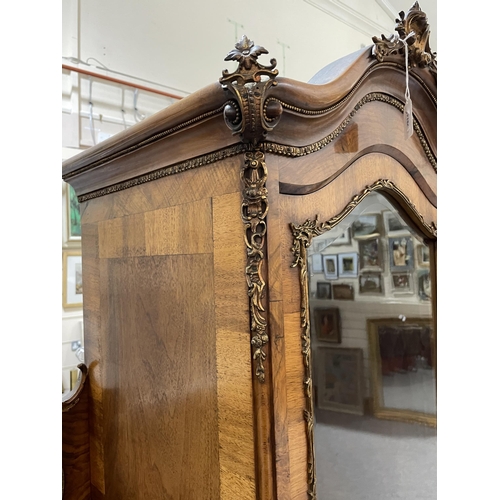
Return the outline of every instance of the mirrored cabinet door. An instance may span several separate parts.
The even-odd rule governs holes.
[[[307,280],[303,292],[307,294],[309,325],[317,500],[385,500],[391,498],[410,500],[430,500],[436,498],[436,340],[433,300],[433,260],[435,239],[427,238],[399,207],[381,192],[372,192],[336,225],[326,225],[311,241],[307,251]]]

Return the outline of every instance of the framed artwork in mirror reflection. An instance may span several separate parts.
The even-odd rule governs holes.
[[[317,392],[317,406],[322,409],[362,415],[364,411],[363,352],[361,348],[319,347],[317,348],[316,365],[318,385]]]
[[[427,245],[421,244],[417,246],[416,254],[417,252],[417,261],[419,266],[422,267],[429,267],[430,265],[430,253],[429,248]]]
[[[431,298],[431,284],[430,273],[427,269],[422,271],[419,271],[417,276],[418,282],[418,294],[420,299],[424,301],[429,301]]]
[[[337,255],[323,255],[323,261],[324,273],[325,279],[338,279],[338,264]]]
[[[383,212],[384,223],[385,231],[387,235],[396,236],[408,233],[409,229],[402,219],[393,211],[388,210]]]
[[[333,300],[354,300],[354,289],[352,285],[346,284],[332,284],[333,294]]]
[[[358,217],[353,223],[351,227],[352,234],[353,238],[359,239],[360,238],[368,238],[380,235],[381,224],[380,219],[380,214],[365,214]]]
[[[412,275],[409,273],[394,273],[391,275],[392,283],[392,289],[395,294],[413,294],[413,284]]]
[[[382,295],[384,290],[383,289],[383,278],[381,273],[373,272],[369,272],[359,275],[359,293],[365,295]]]
[[[372,239],[360,240],[359,243],[360,269],[368,269],[383,270],[383,257],[381,249],[381,243],[379,238],[370,238]]]
[[[357,277],[358,273],[358,253],[343,253],[338,255],[338,263],[339,271],[338,276],[341,278],[348,278]]]
[[[414,269],[414,257],[413,240],[411,236],[407,235],[396,238],[389,238],[389,253],[390,267],[392,272],[403,271],[410,271]]]
[[[332,292],[331,283],[329,282],[318,282],[317,284],[316,297],[318,299],[332,299]]]
[[[318,341],[324,341],[334,343],[341,343],[341,325],[339,308],[332,307],[330,308],[316,308],[314,311],[314,320],[316,337]]]
[[[323,262],[322,255],[320,254],[313,254],[312,257],[312,269],[313,273],[321,273],[323,270]]]

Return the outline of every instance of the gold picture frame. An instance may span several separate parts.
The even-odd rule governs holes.
[[[406,318],[404,323],[398,318],[367,319],[367,329],[369,341],[371,381],[371,390],[373,402],[373,413],[375,417],[384,419],[423,424],[433,427],[437,427],[437,417],[435,413],[430,413],[413,409],[398,408],[391,405],[384,400],[383,381],[384,377],[393,375],[392,371],[397,372],[413,371],[402,363],[410,364],[404,358],[408,357],[406,352],[398,353],[395,348],[391,358],[381,354],[385,349],[381,342],[381,335],[385,328],[395,331],[412,328],[416,330],[429,331],[428,342],[424,347],[425,351],[425,362],[429,365],[427,369],[434,375],[433,379],[435,384],[435,337],[433,331],[433,318]],[[384,340],[384,345],[388,343]],[[401,358],[401,363],[397,362]]]
[[[82,264],[82,257],[80,251],[65,250],[63,253],[63,308],[81,308],[83,304]]]

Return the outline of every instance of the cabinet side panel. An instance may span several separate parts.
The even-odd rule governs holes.
[[[213,198],[215,288],[216,320],[217,390],[220,451],[221,499],[230,500],[237,498],[243,500],[254,500],[256,496],[255,483],[254,438],[252,396],[252,374],[247,287],[244,271],[246,262],[243,225],[240,214],[241,194],[237,192]]]
[[[101,266],[106,267],[108,280],[101,292],[107,302],[107,315],[102,319],[105,333],[106,357],[104,361],[104,445],[106,498],[148,499],[183,498],[195,500],[219,498],[218,436],[216,389],[216,366],[214,356],[206,355],[214,350],[215,337],[212,254],[102,259]]]
[[[100,327],[101,315],[99,250],[98,246],[98,224],[93,224],[82,225],[82,278],[85,291],[83,295],[84,315],[85,361],[89,369],[87,384],[89,392],[89,431],[90,437],[89,448],[90,452],[91,484],[93,490],[101,494],[105,493],[104,472],[103,422],[103,398],[102,363],[103,359],[102,346],[102,336]]]

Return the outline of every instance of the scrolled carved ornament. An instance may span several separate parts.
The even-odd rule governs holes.
[[[247,265],[245,270],[250,302],[251,336],[251,344],[253,348],[253,358],[256,363],[256,375],[259,381],[264,383],[265,379],[264,362],[266,358],[265,347],[269,340],[267,329],[267,323],[265,315],[264,298],[266,284],[262,276],[262,264],[265,253],[265,238],[267,230],[266,219],[268,210],[267,189],[265,185],[267,178],[267,168],[264,161],[264,153],[260,151],[245,153],[245,160],[241,173],[241,177],[243,185],[243,200],[241,210],[241,214],[245,229],[245,240],[247,251]]]
[[[238,69],[232,73],[224,70],[223,75],[219,80],[224,89],[232,94],[233,98],[226,105],[224,111],[225,124],[236,134],[240,134],[245,142],[250,142],[255,145],[262,140],[266,133],[274,128],[278,122],[283,110],[280,103],[276,101],[266,102],[266,95],[270,87],[277,85],[275,78],[278,74],[275,58],[271,59],[269,66],[261,65],[257,60],[260,55],[269,53],[264,47],[256,45],[244,35],[231,52],[226,56],[225,61],[234,60],[239,63]]]
[[[409,67],[418,67],[423,68],[427,67],[436,77],[437,69],[436,53],[431,51],[429,43],[430,30],[425,12],[422,11],[417,0],[405,15],[403,11],[399,13],[400,19],[395,19],[396,25],[395,29],[397,33],[392,35],[388,38],[382,34],[380,39],[375,36],[372,38],[374,45],[372,52],[379,62],[383,62],[387,56],[396,55],[400,55],[404,60],[405,48],[402,40],[405,39],[408,46],[408,63]]]

